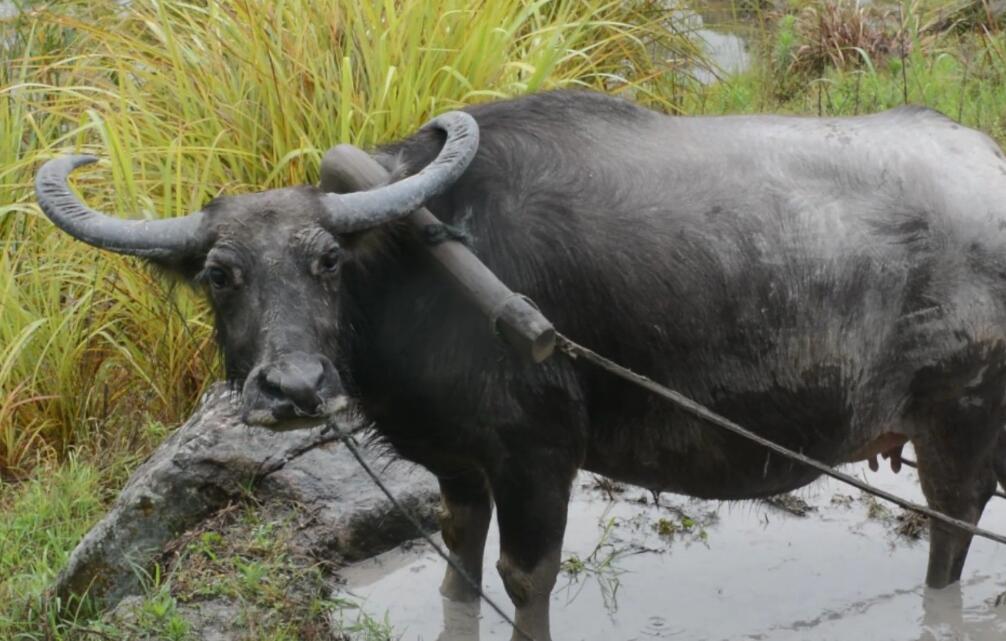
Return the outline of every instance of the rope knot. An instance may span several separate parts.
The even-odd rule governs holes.
[[[428,246],[435,246],[447,241],[454,241],[459,242],[467,246],[471,244],[471,237],[468,233],[457,227],[442,223],[429,224],[422,227],[422,233],[424,241]]]

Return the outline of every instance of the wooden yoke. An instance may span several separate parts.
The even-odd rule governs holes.
[[[553,326],[527,298],[510,290],[461,242],[448,238],[426,246],[430,254],[446,271],[461,290],[487,317],[508,343],[522,355],[539,363],[549,358],[555,350],[556,336]],[[390,176],[387,170],[365,152],[351,145],[343,144],[333,148],[325,154],[322,189],[330,192],[343,193],[368,190],[386,184]],[[430,226],[440,227],[442,223],[424,206],[408,215],[407,219],[421,234]]]

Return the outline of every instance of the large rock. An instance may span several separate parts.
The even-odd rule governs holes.
[[[320,558],[357,559],[376,554],[418,535],[408,521],[393,507],[332,433],[323,433],[322,428],[277,432],[242,425],[234,395],[222,383],[208,392],[198,410],[133,474],[108,514],[83,538],[55,583],[55,593],[65,600],[87,593],[102,605],[113,605],[125,596],[140,593],[140,571],[149,568],[168,543],[235,499],[250,492],[260,500],[280,499],[294,502],[309,509],[315,518],[300,531],[301,547]],[[434,529],[438,497],[435,479],[419,467],[397,463],[373,449],[361,445],[365,457],[393,493],[430,530]]]

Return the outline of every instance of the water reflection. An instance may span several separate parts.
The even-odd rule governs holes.
[[[923,592],[922,600],[923,612],[920,641],[1000,641],[1006,637],[1006,607],[991,607],[982,615],[971,614],[966,618],[962,586],[959,583],[940,590],[926,588]]]
[[[823,482],[800,494],[815,510],[803,519],[758,503],[726,504],[665,495],[657,508],[642,490],[629,488],[612,503],[603,492],[579,486],[571,508],[563,558],[588,559],[602,542],[599,571],[561,575],[553,596],[553,637],[563,641],[682,639],[714,641],[756,639],[767,641],[831,641],[842,639],[889,641],[988,641],[1006,639],[1006,607],[995,607],[992,602],[1006,587],[1006,551],[987,541],[974,541],[962,585],[938,591],[923,589],[928,543],[924,540],[913,542],[894,534],[896,513],[885,513],[832,482]],[[364,610],[380,620],[387,616],[402,640],[507,641],[511,630],[487,605],[446,603],[437,592],[444,565],[427,546],[417,545],[344,569],[349,597],[363,601]],[[869,472],[864,466],[855,470],[879,486],[917,500],[921,497],[913,473]],[[484,587],[492,599],[513,611],[493,566],[499,543],[493,535],[488,544]],[[701,523],[708,536],[661,535],[668,522],[680,524],[683,513]],[[991,503],[981,525],[1006,532],[1006,501]],[[617,600],[612,599],[613,577],[617,579]],[[706,513],[718,518],[703,520]]]
[[[962,588],[959,584],[941,590],[923,589],[921,599],[923,616],[919,626],[920,634],[917,641],[999,641],[1006,635],[1006,608],[993,608],[984,615],[978,616],[971,612],[966,619]],[[481,609],[479,602],[458,603],[441,598],[443,615],[442,630],[436,641],[481,641],[480,633]],[[648,618],[642,625],[640,631],[641,638],[670,638],[686,632],[670,624],[668,617],[656,615]],[[803,621],[788,628],[792,631],[802,630],[814,638],[812,630],[820,623]],[[880,636],[867,634],[862,638],[898,638],[895,632],[889,637],[881,631],[873,631],[880,632]],[[773,635],[756,634],[745,637],[751,639],[772,639]],[[841,613],[824,614],[823,619],[842,617]],[[556,638],[563,638],[557,631]],[[906,624],[899,628],[910,628]]]
[[[735,26],[729,28],[725,25],[717,24],[711,27],[700,12],[680,8],[674,3],[675,8],[669,9],[665,21],[666,28],[675,32],[689,34],[705,54],[707,64],[695,64],[690,71],[691,75],[703,84],[710,84],[727,76],[741,72],[749,68],[751,61],[746,39],[743,35],[744,28]],[[660,42],[654,42],[649,46],[651,56],[657,60],[673,60],[676,56],[674,51],[665,47]]]
[[[443,629],[436,641],[480,641],[480,621],[481,601],[465,602],[455,602],[441,597],[443,614]],[[509,604],[499,604],[504,607]]]

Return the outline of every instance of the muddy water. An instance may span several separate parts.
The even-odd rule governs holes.
[[[889,510],[833,482],[824,480],[798,493],[812,510],[802,517],[759,502],[717,503],[664,495],[658,508],[647,492],[630,487],[611,500],[588,476],[581,476],[571,508],[563,558],[584,561],[567,563],[553,595],[553,631],[557,641],[597,641],[671,639],[706,640],[988,641],[1006,639],[1006,606],[995,608],[994,598],[1006,588],[1006,550],[982,539],[973,543],[961,587],[932,592],[923,587],[928,541],[913,541],[896,533],[898,508]],[[344,595],[359,601],[370,616],[389,621],[399,638],[410,640],[458,639],[509,640],[508,627],[484,605],[481,614],[444,602],[437,590],[444,565],[425,544],[413,544],[345,569]],[[866,467],[853,469],[871,482],[910,498],[921,499],[914,470],[871,472]],[[511,609],[493,565],[499,549],[494,529],[487,549],[485,587],[489,595]],[[1006,533],[1006,501],[994,498],[981,523],[985,527]],[[446,618],[452,634],[443,634]]]

